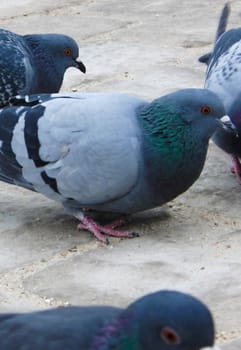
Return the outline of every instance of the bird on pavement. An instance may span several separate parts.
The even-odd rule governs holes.
[[[7,30],[0,29],[0,107],[4,106],[8,103],[8,99],[16,95],[21,94],[50,93],[54,93],[59,91],[61,86],[66,69],[70,67],[75,67],[84,73],[86,69],[79,57],[79,49],[77,44],[70,36],[59,34],[43,34],[19,35]]]
[[[108,306],[76,306],[45,310],[28,313],[0,314],[0,348],[6,350],[93,350],[173,350],[203,350],[213,346],[215,334],[214,323],[211,313],[205,305],[197,299],[187,294],[175,291],[165,290],[145,295],[134,302],[124,309]]]
[[[222,103],[215,94],[205,89],[185,89],[164,96],[149,102],[140,98],[118,93],[95,93],[38,95],[12,98],[11,103],[16,105],[0,109],[0,180],[39,192],[52,199],[62,203],[66,212],[80,221],[79,228],[92,232],[99,240],[109,243],[104,234],[120,237],[132,237],[137,235],[132,232],[115,230],[116,222],[104,227],[90,218],[83,209],[112,213],[120,215],[130,214],[159,206],[171,200],[189,188],[200,175],[205,161],[209,139],[215,130],[222,125],[220,119],[225,113]]]

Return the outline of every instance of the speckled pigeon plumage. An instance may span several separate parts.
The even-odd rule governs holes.
[[[207,71],[205,87],[214,92],[220,97],[229,116],[234,126],[229,127],[229,123],[227,123],[227,128],[218,131],[214,134],[213,139],[216,144],[231,155],[233,165],[231,169],[236,175],[238,182],[241,183],[241,165],[239,159],[241,152],[240,144],[241,128],[241,115],[239,110],[240,106],[239,100],[241,93],[240,80],[241,82],[241,28],[229,30],[222,35],[215,45]]]
[[[79,228],[87,229],[102,241],[109,242],[102,233],[123,237],[134,237],[135,233],[113,230],[113,226],[101,226],[88,217],[82,209],[123,214],[129,214],[156,207],[171,200],[189,188],[200,175],[205,160],[209,138],[221,123],[218,119],[224,115],[224,108],[215,94],[205,89],[186,89],[162,97],[150,102],[139,98],[117,93],[89,93],[64,95],[58,94],[11,99],[13,103],[21,106],[6,107],[0,111],[0,180],[37,191],[52,199],[62,202],[66,212],[78,219],[81,223]]]
[[[107,306],[67,307],[22,314],[0,314],[0,348],[6,350],[125,350],[173,350],[197,350],[213,346],[215,333],[212,315],[206,306],[197,299],[189,295],[174,291],[159,291],[145,296],[132,303],[125,309]]]
[[[77,43],[69,36],[58,34],[47,34],[19,35],[6,30],[0,29],[0,106],[4,106],[10,97],[20,94],[51,93],[58,92],[61,86],[66,69],[73,66],[85,73],[85,67],[79,59],[79,49]]]
[[[228,19],[230,12],[230,7],[229,3],[226,3],[223,8],[221,12],[219,20],[218,25],[216,32],[215,41],[214,40],[215,44],[217,41],[224,32],[226,31]],[[207,65],[210,63],[212,52],[207,53],[199,57],[199,62],[204,63]]]

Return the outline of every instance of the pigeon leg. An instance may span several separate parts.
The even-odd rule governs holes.
[[[114,229],[117,227],[119,227],[125,224],[127,222],[123,219],[120,219],[113,221],[108,224],[104,225],[105,228],[109,228]]]
[[[80,223],[82,224],[78,225],[78,229],[84,229],[94,234],[95,237],[99,240],[107,245],[109,244],[109,240],[102,234],[98,227],[98,224],[94,222],[94,221],[90,219],[85,216],[82,218],[75,217],[82,222]]]
[[[241,165],[238,157],[234,155],[230,156],[232,157],[232,165],[231,170],[236,176],[236,178],[239,184],[241,184]]]
[[[113,221],[108,224],[104,225],[103,227],[107,228],[114,229],[117,227],[119,227],[126,223],[127,222],[123,219],[120,219]],[[85,225],[80,223],[79,225],[78,223],[78,229],[86,229],[86,226]]]
[[[77,226],[79,227],[77,228],[83,229],[83,228],[94,234],[98,239],[107,244],[109,244],[109,240],[103,235],[103,233],[111,236],[122,238],[131,238],[140,236],[137,233],[128,231],[122,231],[116,230],[112,227],[116,227],[123,223],[123,221],[121,220],[115,221],[109,224],[110,225],[103,226],[97,223],[93,220],[85,216],[82,218],[78,218],[81,222],[81,224]]]
[[[94,234],[95,237],[102,242],[103,242],[108,245],[109,243],[108,237],[107,239],[104,234],[116,237],[123,238],[132,238],[140,236],[137,233],[128,231],[123,231],[115,230],[114,228],[123,224],[125,220],[116,220],[109,224],[104,226],[97,223],[92,219],[86,216],[83,212],[83,211],[70,208],[65,206],[65,211],[72,216],[74,216],[78,221],[79,219],[80,223],[78,226],[78,229],[83,229],[88,231]]]

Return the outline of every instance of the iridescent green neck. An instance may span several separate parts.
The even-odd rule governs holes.
[[[156,101],[140,112],[140,121],[143,127],[143,152],[146,176],[148,183],[153,189],[154,199],[151,200],[157,205],[170,200],[186,190],[198,177],[203,167],[206,155],[208,143],[208,139],[204,142],[200,137],[197,128],[193,128],[192,124],[182,118],[182,114],[184,114],[186,110],[178,110],[173,106],[164,106],[158,103],[158,101]]]
[[[178,114],[174,107],[170,106],[162,106],[157,102],[151,104],[148,108],[140,113],[141,121],[143,125],[145,145],[145,152],[150,152],[153,163],[164,164],[169,169],[168,176],[171,176],[170,171],[176,172],[176,166],[177,169],[188,151],[192,153],[193,148],[192,137],[193,130],[189,124],[180,117],[180,111]],[[184,142],[184,140],[191,141],[189,142]],[[161,157],[161,163],[159,162]]]
[[[182,131],[188,127],[187,123],[181,118],[180,113],[177,112],[174,107],[170,106],[163,106],[157,102],[151,104],[148,108],[144,109],[140,114],[143,126],[145,136],[149,141],[153,148],[159,150],[163,150],[163,148],[169,148],[171,142],[173,145],[173,140],[177,140],[180,138],[177,136],[184,132]]]

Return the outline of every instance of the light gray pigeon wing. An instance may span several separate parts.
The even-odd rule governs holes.
[[[137,108],[147,102],[140,99],[120,94],[80,94],[78,95],[53,95],[35,106],[12,107],[1,110],[0,115],[0,129],[1,153],[6,156],[6,149],[10,147],[13,165],[11,171],[6,172],[0,158],[0,173],[2,177],[12,175],[18,163],[17,175],[12,181],[19,181],[23,178],[23,187],[29,186],[53,199],[62,201],[72,198],[83,206],[103,203],[123,196],[135,186],[138,178],[140,162],[140,133],[138,121],[135,117]],[[12,125],[8,125],[10,117],[15,120]],[[10,137],[4,139],[6,128]]]

